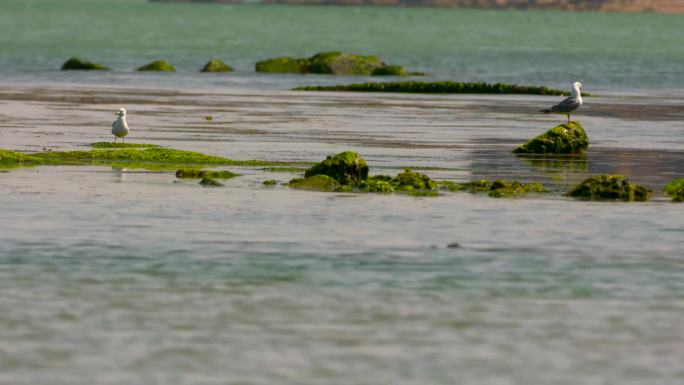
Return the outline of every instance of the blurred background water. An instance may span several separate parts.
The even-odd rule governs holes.
[[[430,78],[464,81],[496,81],[566,87],[575,80],[581,80],[588,88],[605,91],[681,90],[684,86],[684,36],[681,32],[684,16],[675,14],[536,11],[512,11],[424,8],[284,6],[149,3],[143,0],[3,0],[0,5],[0,80],[16,82],[55,82],[100,83],[159,86],[265,88],[283,89],[302,84],[325,84],[364,80],[321,76],[256,75],[253,71],[255,61],[284,55],[309,56],[320,51],[338,50],[362,54],[378,54],[387,61],[432,74]],[[78,56],[109,65],[115,70],[110,73],[64,73],[57,70],[70,56]],[[135,74],[134,69],[154,59],[167,59],[180,71],[173,75]],[[239,71],[226,75],[209,75],[196,73],[211,56],[221,58]]]

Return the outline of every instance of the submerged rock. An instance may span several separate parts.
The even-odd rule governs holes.
[[[204,177],[199,183],[200,185],[214,187],[220,187],[224,186],[223,184],[214,179],[209,177]]]
[[[161,60],[157,60],[152,62],[138,68],[137,71],[147,71],[168,72],[175,72],[176,68],[166,61]]]
[[[239,174],[236,174],[227,170],[222,170],[214,171],[189,168],[185,169],[181,169],[177,170],[175,174],[177,178],[194,179],[206,178],[227,179],[239,176]]]
[[[65,62],[61,68],[61,70],[110,70],[110,68],[106,66],[96,63],[79,59],[80,58],[72,57]]]
[[[406,170],[395,177],[392,182],[396,190],[410,191],[417,190],[433,190],[437,188],[437,183],[433,181],[428,177],[426,175],[415,172],[407,168]]]
[[[291,180],[287,186],[298,189],[310,190],[325,191],[340,191],[341,185],[334,179],[329,176],[320,174],[303,178],[296,178]]]
[[[368,178],[368,167],[364,159],[355,152],[351,151],[347,151],[332,156],[328,156],[324,161],[317,164],[312,167],[305,172],[305,177],[310,177],[318,175],[325,175],[330,177],[340,184],[347,185],[355,185]]]
[[[680,178],[678,179],[674,179],[664,186],[664,193],[671,197],[674,202],[684,202],[684,178]]]
[[[587,149],[589,142],[585,131],[580,123],[576,121],[571,122],[557,126],[536,137],[512,151],[518,154],[578,154]]]
[[[271,180],[265,180],[262,184],[266,186],[273,186],[277,184],[277,181],[273,179],[269,179]]]
[[[651,190],[643,186],[632,183],[625,177],[620,175],[599,175],[588,178],[579,184],[565,194],[567,196],[589,200],[611,200],[634,201],[646,201],[650,198]]]
[[[308,58],[303,58],[281,57],[260,61],[256,63],[256,72],[283,73],[309,73],[324,74],[347,75],[391,75],[404,76],[409,75],[408,71],[404,68],[399,66],[386,66],[382,59],[375,56],[365,56],[339,52],[322,52]]]
[[[201,70],[200,72],[230,72],[234,69],[220,60],[215,58],[213,58],[207,63],[205,65]]]

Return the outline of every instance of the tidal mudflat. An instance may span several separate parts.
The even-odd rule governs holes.
[[[177,179],[174,170],[92,165],[20,167],[0,170],[0,384],[325,384],[599,384],[679,384],[684,378],[684,258],[684,207],[661,194],[665,183],[684,174],[683,99],[677,97],[605,95],[589,98],[578,116],[591,140],[585,157],[530,158],[512,155],[513,148],[565,119],[536,113],[559,97],[543,96],[372,94],[246,90],[216,91],[45,85],[39,87],[7,86],[0,89],[0,148],[25,152],[89,150],[92,143],[112,140],[109,126],[118,107],[126,106],[132,130],[127,142],[153,144],[239,160],[263,160],[277,165],[218,166],[241,175],[220,181],[224,187],[203,187],[194,179]],[[436,180],[509,179],[541,183],[560,192],[588,176],[601,173],[622,174],[659,192],[649,203],[584,202],[553,194],[534,194],[513,200],[451,192],[437,197],[298,191],[280,184],[302,174],[307,165],[344,150],[354,150],[365,158],[373,173],[395,174],[410,166]]]

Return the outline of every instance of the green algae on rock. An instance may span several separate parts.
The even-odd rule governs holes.
[[[199,71],[201,72],[230,72],[234,69],[222,61],[213,57],[209,62],[206,63],[204,67]]]
[[[437,188],[437,183],[433,181],[427,176],[423,174],[415,172],[407,168],[405,171],[397,175],[392,181],[392,183],[395,189],[401,191],[428,190],[433,190]]]
[[[146,71],[167,72],[175,72],[175,67],[168,62],[163,60],[157,60],[152,62],[138,68],[137,71]]]
[[[205,177],[204,179],[203,177],[199,183],[199,184],[203,186],[216,187],[221,187],[225,185],[221,183],[214,179],[209,177]]]
[[[342,186],[338,181],[334,179],[329,176],[321,174],[310,176],[303,178],[296,178],[291,180],[288,184],[288,186],[293,188],[306,190],[327,191],[340,191]],[[343,190],[349,190],[348,188]]]
[[[405,68],[398,66],[386,66],[382,59],[375,56],[365,56],[339,52],[322,52],[307,58],[280,57],[257,62],[255,68],[257,72],[278,73],[307,73],[324,74],[347,75],[396,75],[400,76],[409,75]]]
[[[664,190],[665,194],[672,197],[673,202],[684,202],[684,178],[679,178],[671,181],[665,185]]]
[[[368,178],[368,167],[364,159],[358,153],[351,151],[346,151],[332,156],[328,156],[325,160],[313,166],[305,172],[305,177],[311,177],[317,175],[325,175],[330,177],[340,184],[345,185],[354,185]]]
[[[278,182],[274,179],[268,179],[270,180],[265,180],[262,184],[266,186],[275,186],[277,183]]]
[[[510,182],[498,179],[491,183],[491,187],[488,193],[488,196],[495,198],[514,197],[526,194],[532,192],[545,192],[547,191],[542,184],[536,183],[522,183],[518,181]]]
[[[363,192],[376,193],[391,193],[396,190],[391,182],[391,178],[388,176],[389,180],[384,178],[384,175],[379,177],[371,177],[363,181],[359,185],[359,190]]]
[[[534,86],[520,86],[515,84],[495,83],[439,81],[435,82],[419,81],[406,81],[404,82],[377,82],[359,83],[347,85],[321,86],[311,86],[297,87],[292,90],[299,91],[322,91],[375,92],[402,93],[424,93],[447,94],[518,94],[541,95],[565,95],[567,92],[542,86],[538,87]]]
[[[580,123],[576,121],[571,122],[559,125],[552,128],[515,149],[512,153],[521,154],[578,154],[587,149],[589,142],[588,138],[584,129]]]
[[[187,168],[177,170],[175,174],[177,178],[186,179],[199,179],[204,178],[223,179],[227,179],[239,176],[240,175],[227,170],[220,170],[216,171],[197,169]]]
[[[646,187],[632,183],[625,177],[619,175],[598,175],[589,178],[580,183],[565,194],[566,196],[589,200],[611,200],[634,201],[646,201],[650,198],[651,190]]]
[[[97,143],[92,143],[91,147],[96,148],[155,148],[160,146],[152,144],[136,143],[114,142],[95,142]]]
[[[106,66],[96,63],[80,59],[76,57],[72,57],[65,62],[61,68],[61,70],[110,70],[110,68]]]
[[[306,169],[295,167],[267,167],[262,169],[262,171],[269,172],[276,172],[291,173],[300,174],[298,173],[303,173],[307,170]]]

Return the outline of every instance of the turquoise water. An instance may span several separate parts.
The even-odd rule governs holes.
[[[435,79],[501,81],[565,87],[573,81],[580,80],[589,88],[605,90],[656,90],[684,88],[684,36],[681,32],[684,15],[497,11],[459,9],[253,6],[233,6],[202,4],[163,4],[134,0],[3,0],[0,5],[0,80],[18,82],[48,82],[104,83],[161,86],[269,88],[283,89],[298,84],[346,82],[357,79],[310,76],[256,76],[252,68],[257,60],[284,55],[307,56],[319,51],[340,50],[365,54],[378,54],[388,61],[432,74]],[[105,63],[116,69],[114,74],[61,73],[55,70],[71,55]],[[179,73],[170,76],[138,75],[132,71],[139,66],[160,57],[178,66]],[[219,57],[238,69],[238,73],[216,76],[195,74],[209,58]]]

